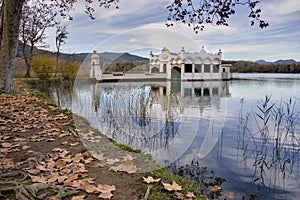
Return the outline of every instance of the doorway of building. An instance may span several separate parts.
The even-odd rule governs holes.
[[[181,79],[181,68],[180,68],[176,66],[172,68],[171,71],[171,79]]]

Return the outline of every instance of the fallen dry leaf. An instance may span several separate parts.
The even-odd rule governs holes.
[[[22,146],[22,150],[25,150],[31,148],[29,146],[25,145],[26,146]]]
[[[27,169],[26,171],[31,174],[36,175],[41,172],[40,171],[40,170],[36,168],[37,169]]]
[[[143,181],[147,183],[148,184],[156,182],[158,182],[162,179],[161,178],[157,179],[152,178],[154,177],[148,176],[147,178],[143,177]]]
[[[100,154],[93,152],[91,152],[92,158],[93,156],[96,160],[97,159],[101,161],[106,159],[106,157],[104,157],[104,154]]]
[[[113,184],[112,186],[104,184],[98,184],[97,189],[98,187],[98,191],[103,192],[109,192],[117,190],[116,189],[116,188]]]
[[[164,187],[164,189],[168,190],[169,191],[181,191],[182,189],[183,188],[179,185],[174,181],[173,180],[172,185],[167,183],[163,183],[162,181],[162,183]]]
[[[127,154],[124,158],[123,156],[123,161],[129,160],[133,161],[132,160],[136,158],[131,155]]]
[[[115,163],[121,161],[118,159],[107,159],[106,164],[111,165]]]
[[[179,192],[175,192],[174,195],[175,193],[175,198],[179,200],[184,200],[185,199],[185,195],[184,194]]]
[[[216,185],[214,186],[210,186],[211,193],[212,192],[219,192],[221,189],[221,187]]]
[[[87,193],[99,193],[99,190],[96,186],[92,185],[86,185],[84,189]]]
[[[93,161],[95,159],[91,157],[89,158],[84,160],[84,163],[87,164]]]
[[[76,146],[77,146],[81,143],[78,142],[73,143],[69,144],[69,146],[73,147]]]
[[[66,145],[64,144],[68,144],[68,141],[63,141],[65,142],[61,142],[61,144]]]
[[[97,167],[101,167],[101,168],[105,166],[105,165],[99,162],[96,163],[92,166]]]
[[[187,192],[187,194],[185,196],[189,198],[193,198],[196,197],[193,192]]]
[[[3,142],[5,143],[1,143],[1,146],[4,148],[9,148],[13,145],[10,143],[9,143]]]
[[[111,192],[102,192],[98,197],[105,199],[109,199],[113,196]]]
[[[48,182],[47,179],[48,178],[35,176],[33,175],[29,175],[31,178],[33,182],[43,183],[47,183]]]
[[[45,167],[41,165],[37,165],[36,168],[37,169],[42,171],[46,171],[46,168]]]
[[[134,165],[133,164],[131,160],[127,160],[125,161],[118,166],[116,167],[112,167],[108,170],[116,171],[114,172],[122,171],[127,172],[129,174],[135,173],[137,171],[137,167]]]
[[[82,195],[80,196],[75,196],[70,199],[72,200],[84,200],[85,196],[86,195]]]
[[[55,152],[61,152],[65,150],[66,149],[58,148],[53,148],[52,151]]]

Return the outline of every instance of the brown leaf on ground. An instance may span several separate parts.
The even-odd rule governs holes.
[[[179,192],[175,192],[174,195],[175,193],[175,198],[179,200],[184,200],[185,199],[185,195],[184,194]]]
[[[162,183],[164,187],[164,189],[168,190],[169,191],[181,191],[182,189],[183,188],[179,185],[174,181],[173,180],[172,185],[167,183]]]
[[[187,194],[185,196],[189,198],[193,198],[196,197],[193,192],[187,192]]]
[[[103,155],[105,154],[100,154],[93,152],[91,152],[92,158],[93,156],[96,160],[97,159],[101,161],[106,159],[107,158]]]
[[[79,145],[79,142],[77,142],[69,144],[69,146],[74,147]]]
[[[10,158],[2,158],[0,161],[0,166],[3,166],[5,168],[9,168],[14,167],[14,163],[12,159]]]
[[[96,186],[92,185],[86,185],[84,189],[87,193],[99,193],[99,190]]]
[[[48,182],[47,179],[48,178],[42,177],[31,175],[29,175],[31,178],[33,182],[42,183],[47,183]]]
[[[100,167],[103,168],[105,165],[99,162],[96,163],[92,166],[96,167]]]
[[[58,169],[62,168],[66,166],[67,162],[65,159],[61,159],[56,162],[56,166]]]
[[[136,158],[131,155],[127,154],[124,158],[123,156],[123,161],[129,160],[133,161],[132,160]]]
[[[158,182],[162,179],[161,178],[155,179],[153,177],[149,176],[147,178],[143,177],[143,181],[147,183],[148,184],[156,182]]]
[[[72,200],[84,200],[85,196],[86,195],[82,195],[80,196],[75,196],[70,199]]]
[[[26,171],[31,174],[36,175],[41,172],[40,171],[40,170],[36,168],[37,169],[27,169]]]
[[[93,161],[95,159],[91,157],[89,158],[84,160],[84,163],[87,164]]]
[[[137,167],[134,165],[133,164],[131,160],[126,160],[118,166],[116,167],[110,167],[112,168],[108,169],[116,172],[121,171],[129,173],[127,174],[132,174],[136,172],[137,171]]]
[[[42,165],[37,165],[36,168],[37,169],[41,171],[46,171],[46,168]]]
[[[210,186],[211,193],[212,192],[219,192],[221,189],[221,187],[216,185],[214,186]]]
[[[102,184],[98,184],[97,186],[98,190],[99,191],[103,193],[104,192],[111,192],[116,190],[116,187],[113,185],[109,186],[111,185]]]
[[[66,149],[58,148],[53,148],[52,151],[55,152],[61,152],[65,150]]]
[[[109,165],[113,165],[115,163],[121,161],[118,159],[107,159],[106,164]]]
[[[2,144],[1,142],[1,146],[4,148],[9,148],[13,145],[11,143],[3,142]]]
[[[109,199],[113,196],[111,192],[103,192],[97,197],[99,197],[103,199]]]

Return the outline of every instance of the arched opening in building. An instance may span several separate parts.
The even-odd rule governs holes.
[[[176,66],[172,68],[171,71],[171,79],[181,79],[181,68],[180,68]]]
[[[159,72],[159,68],[155,67],[154,66],[151,70],[151,73],[158,73]]]
[[[165,63],[163,66],[163,73],[166,73],[167,69],[167,65]]]

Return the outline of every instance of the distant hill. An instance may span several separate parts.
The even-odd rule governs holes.
[[[288,59],[290,60],[279,60],[275,61],[275,64],[281,64],[285,63],[290,64],[295,64],[298,62],[292,59]]]
[[[113,60],[117,62],[126,61],[132,62],[135,61],[147,61],[150,59],[142,57],[135,55],[134,55],[127,53],[123,53],[123,54],[118,57],[119,58],[117,58]],[[100,54],[101,58],[103,55],[104,54]]]
[[[255,61],[255,63],[260,64],[266,65],[270,64],[274,64],[276,65],[285,63],[288,64],[297,64],[297,61],[293,60],[294,59],[289,59],[285,60],[279,59],[281,60],[278,60],[274,62],[270,62],[263,60],[259,60]]]
[[[106,63],[115,62],[119,62],[126,61],[130,62],[143,61],[147,61],[150,59],[127,53],[123,53],[105,52],[101,52],[103,53],[98,53],[101,61]],[[60,53],[60,58],[68,59],[69,60],[74,61],[83,62],[86,58],[89,59],[88,55],[91,55],[91,53],[75,53],[71,54],[65,53]],[[46,51],[48,50],[43,50],[38,48],[34,48],[34,54],[38,54],[45,53],[55,56],[56,56],[56,52]],[[22,49],[21,45],[22,45],[19,41],[19,46],[17,50],[17,57],[23,58],[23,55]],[[28,50],[25,52],[29,53],[29,48],[25,49]]]
[[[119,62],[126,61],[130,62],[141,61],[147,61],[150,59],[142,57],[135,55],[134,55],[127,53],[122,53],[106,52],[102,52],[104,53],[99,53],[97,54],[101,57],[100,58],[108,60],[112,62]]]
[[[270,62],[263,60],[259,60],[255,61],[255,63],[260,64],[267,65],[268,64],[272,64],[272,62]]]

